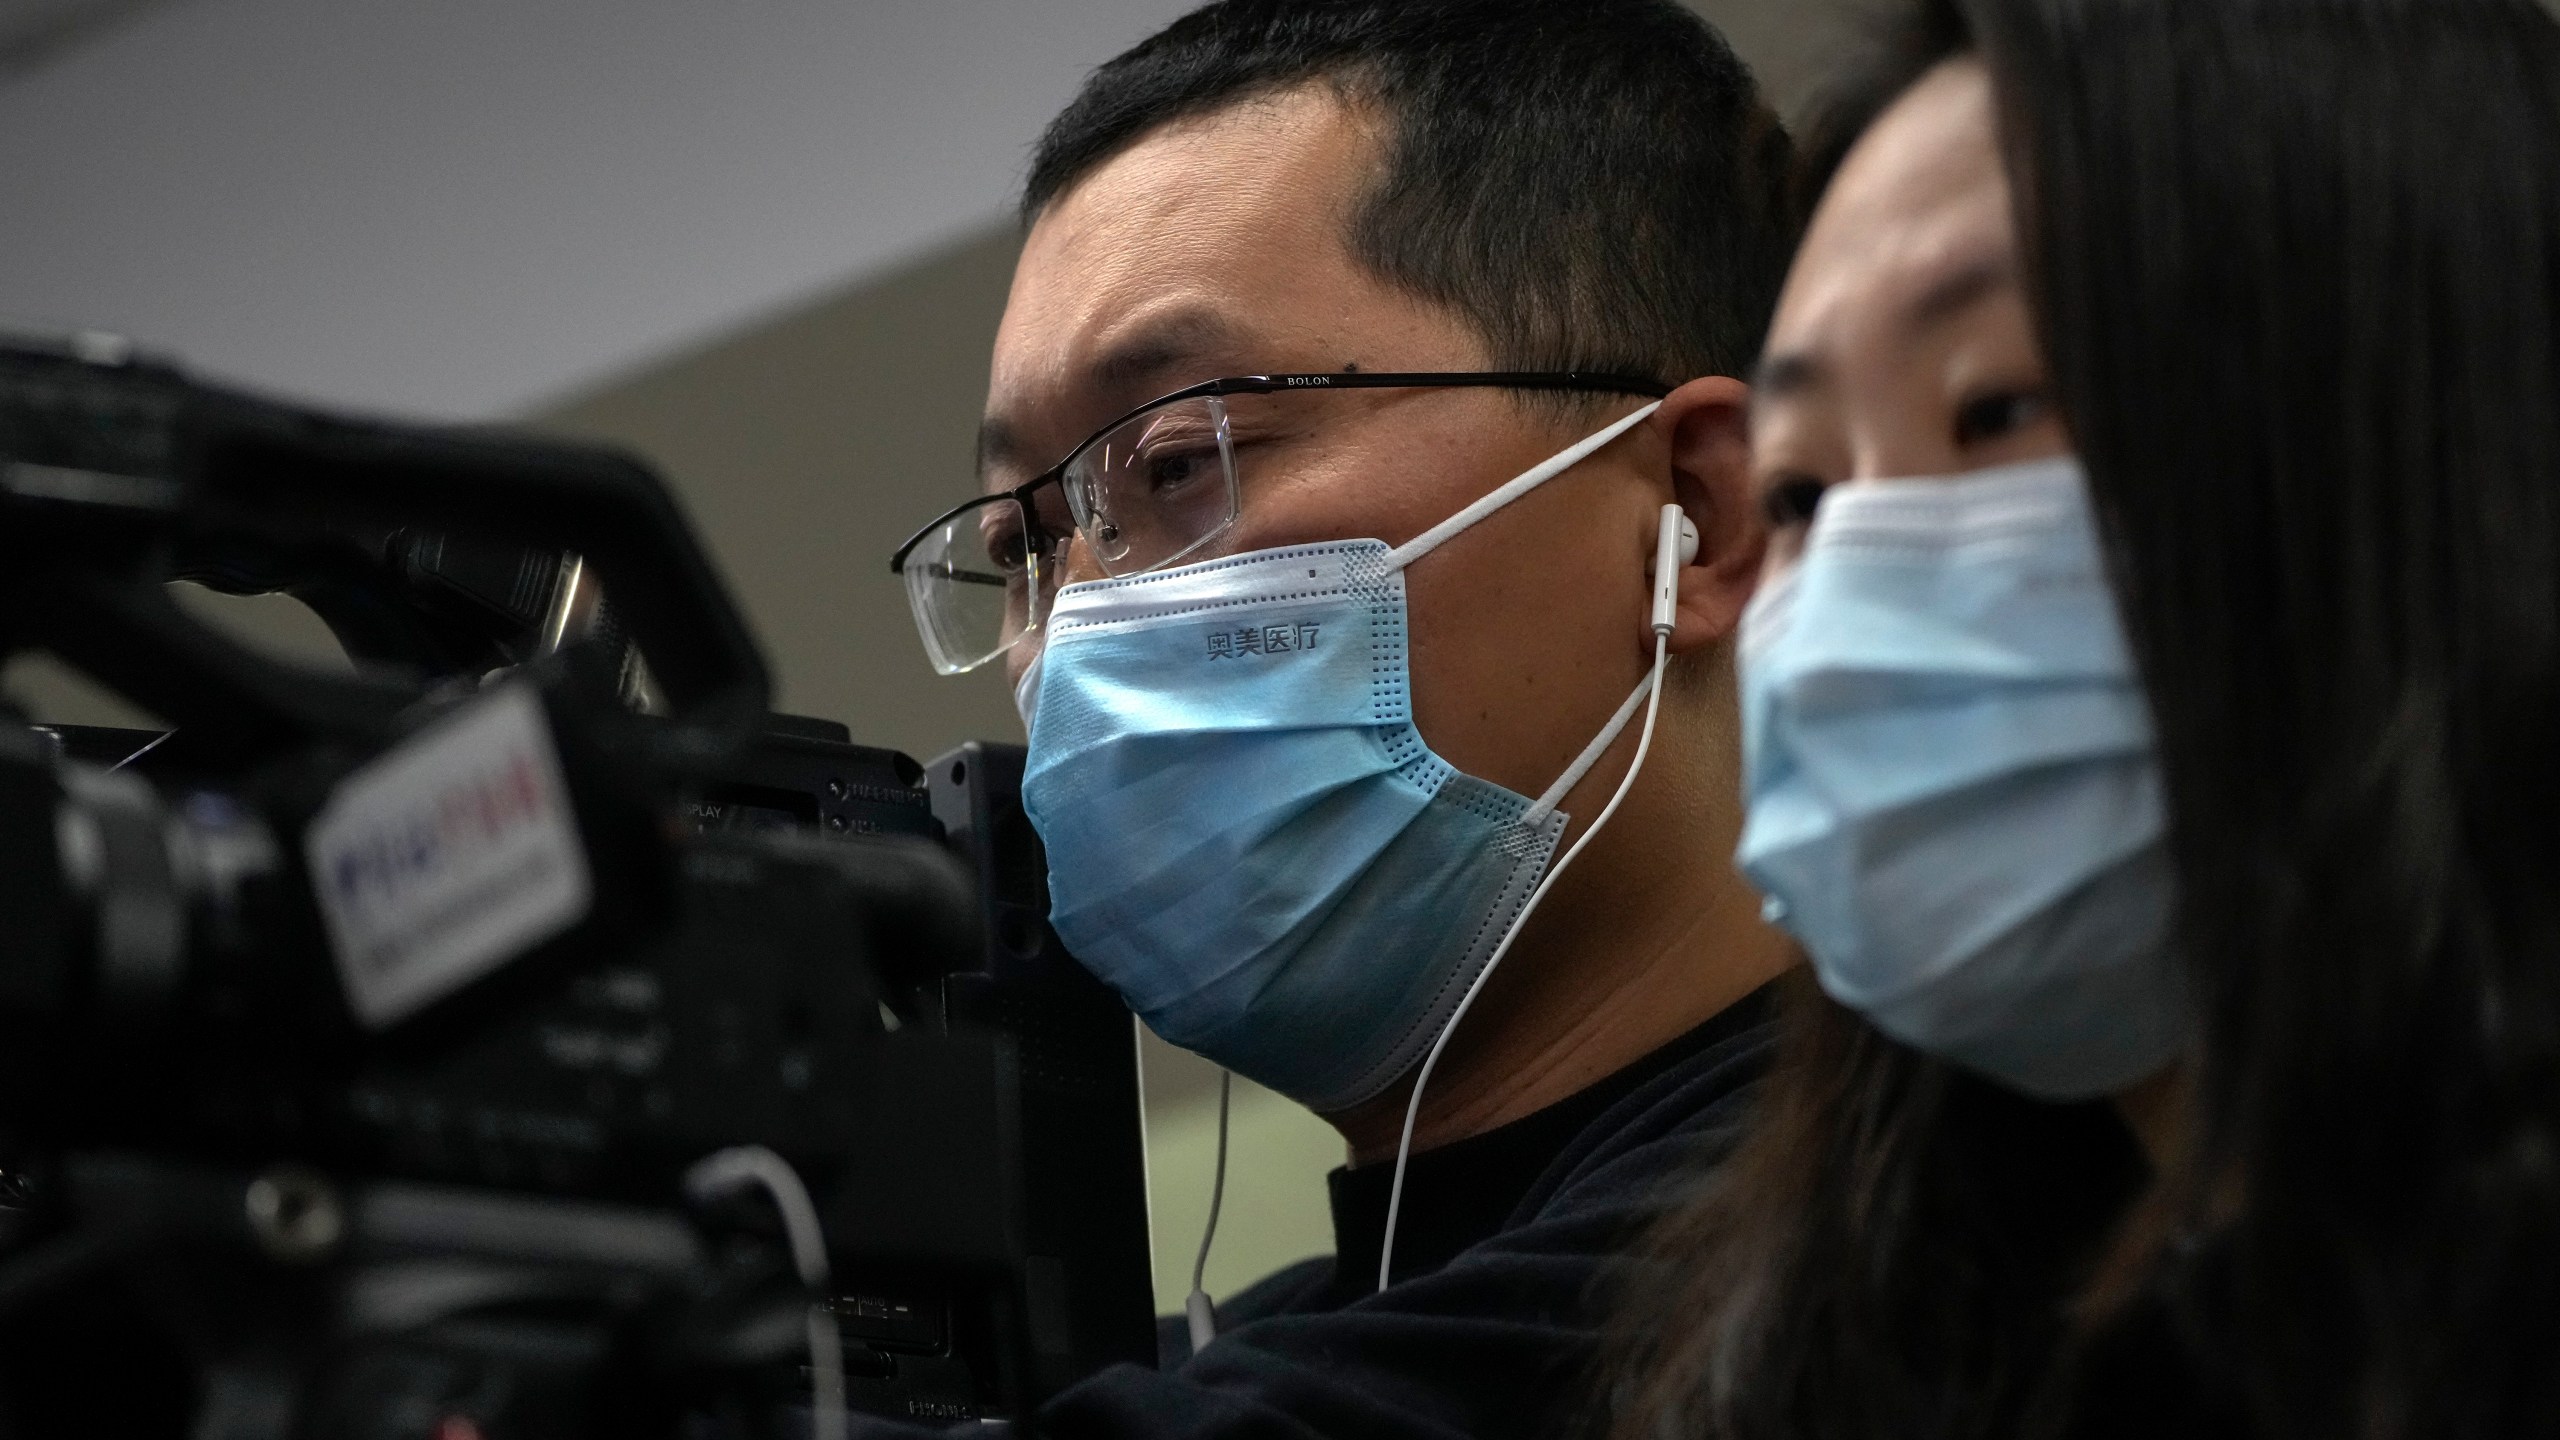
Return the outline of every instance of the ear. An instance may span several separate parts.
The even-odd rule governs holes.
[[[1701,539],[1695,560],[1681,570],[1675,622],[1668,648],[1672,654],[1692,653],[1733,635],[1760,573],[1767,537],[1761,510],[1754,500],[1748,437],[1749,388],[1732,377],[1710,376],[1688,381],[1670,394],[1650,421],[1669,441],[1671,501],[1680,505]]]

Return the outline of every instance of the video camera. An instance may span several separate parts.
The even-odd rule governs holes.
[[[923,767],[828,724],[769,714],[766,672],[744,623],[658,478],[618,452],[501,432],[332,417],[206,385],[110,345],[0,343],[0,660],[41,649],[167,722],[165,732],[38,726],[0,714],[0,1435],[188,1433],[206,1438],[831,1433],[852,1408],[921,1421],[1027,1421],[1041,1398],[1107,1362],[1154,1360],[1135,1036],[1127,1011],[1062,952],[1045,924],[1044,864],[1019,802],[1020,750],[974,743]],[[171,582],[303,599],[356,662],[346,674],[288,664],[204,622],[172,598]]]

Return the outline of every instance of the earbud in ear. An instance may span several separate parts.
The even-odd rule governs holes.
[[[1695,525],[1675,503],[1662,506],[1653,567],[1653,599],[1651,626],[1658,634],[1668,635],[1674,626],[1680,569],[1694,561],[1700,549],[1700,536]]]

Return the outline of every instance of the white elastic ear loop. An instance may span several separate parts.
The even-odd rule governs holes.
[[[1390,572],[1402,569],[1522,495],[1580,463],[1653,414],[1663,402],[1656,400],[1589,436],[1512,479],[1391,552],[1385,563]]]
[[[1630,694],[1596,736],[1548,789],[1523,814],[1521,823],[1533,826],[1540,824],[1556,810],[1616,741],[1655,687],[1655,675],[1649,674]]]
[[[1378,1287],[1381,1292],[1388,1288],[1401,1201],[1419,1106],[1433,1069],[1450,1037],[1550,888],[1614,815],[1642,770],[1655,729],[1669,635],[1657,628],[1653,667],[1647,682],[1635,694],[1648,697],[1638,748],[1622,781],[1595,820],[1539,882],[1484,967],[1474,979],[1427,1052],[1410,1093],[1395,1164],[1379,1262]],[[1608,733],[1611,740],[1631,710],[1636,696],[1631,696]],[[1588,749],[1576,768],[1586,772],[1597,751]]]

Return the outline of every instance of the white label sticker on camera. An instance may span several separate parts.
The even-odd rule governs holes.
[[[581,921],[590,907],[593,886],[552,738],[539,701],[528,687],[511,684],[430,725],[339,784],[304,842],[310,877],[350,1003],[360,1021],[377,1029],[397,1022]]]

